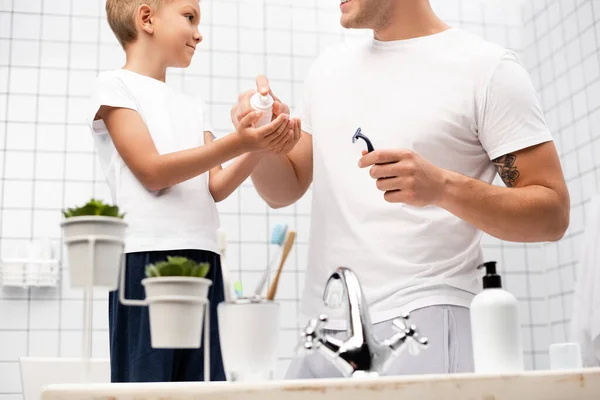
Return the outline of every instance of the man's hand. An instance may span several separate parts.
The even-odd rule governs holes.
[[[293,135],[284,142],[281,142],[280,145],[272,149],[272,153],[279,154],[286,154],[290,152],[296,145],[299,141],[302,135],[301,124],[301,120],[297,118],[291,118],[290,116],[290,121],[294,124],[292,125],[293,131]]]
[[[269,150],[276,154],[286,154],[293,149],[300,139],[301,135],[301,124],[300,119],[294,118],[290,118],[291,124],[291,133],[282,137],[276,145],[270,146]],[[254,111],[250,104],[250,98],[258,91],[256,90],[249,90],[242,93],[238,98],[238,103],[231,108],[231,120],[238,131],[240,123],[248,114]],[[256,80],[257,89],[263,95],[270,94],[274,101],[273,108],[273,113],[272,122],[283,114],[289,117],[290,109],[286,104],[282,103],[280,99],[274,95],[270,87],[268,79],[261,74]]]
[[[376,187],[385,193],[383,198],[390,203],[404,203],[412,206],[419,207],[436,204],[442,196],[447,171],[432,164],[413,151],[407,150],[376,150],[370,153],[363,151],[363,156],[359,161],[359,168],[365,168],[370,167],[370,176],[376,180]]]
[[[249,90],[244,92],[238,96],[238,103],[231,108],[231,119],[236,129],[243,118],[253,110],[250,104],[251,97],[258,91],[263,95],[270,94],[274,101],[273,108],[273,119],[277,118],[280,114],[290,114],[290,109],[286,104],[282,103],[280,99],[274,95],[270,87],[268,79],[264,75],[260,75],[256,79],[257,90]]]

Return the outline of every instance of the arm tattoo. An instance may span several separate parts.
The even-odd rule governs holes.
[[[519,178],[520,174],[517,169],[518,168],[514,165],[517,157],[513,154],[506,154],[491,161],[496,165],[499,174],[501,178],[507,187],[513,187],[515,182]]]

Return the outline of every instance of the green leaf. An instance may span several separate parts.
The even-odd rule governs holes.
[[[168,264],[166,265],[161,267],[157,267],[159,271],[159,276],[183,276],[182,274],[183,270],[181,265],[173,264]]]
[[[145,271],[147,277],[172,276],[196,277],[203,278],[206,276],[210,268],[210,263],[198,263],[185,257],[175,256],[167,256],[167,261],[160,261],[154,264],[147,264]]]
[[[118,217],[119,213],[119,210],[117,206],[106,206],[104,207],[103,207],[101,215],[106,216],[114,217]]]
[[[170,264],[166,261],[160,261],[155,264],[158,269],[159,267],[159,269],[164,267]]]
[[[145,270],[147,278],[148,277],[156,277],[160,276],[159,273],[159,271],[156,266],[152,264],[148,264]]]
[[[196,268],[193,276],[200,278],[204,278],[207,274],[210,268],[210,267],[209,263],[200,263],[197,268]]]
[[[118,206],[114,205],[110,205],[106,204],[99,200],[93,198],[87,203],[83,207],[68,208],[67,210],[63,210],[63,214],[65,218],[90,215],[95,216],[108,216],[113,217],[124,218],[125,214],[123,213],[120,214]]]
[[[191,261],[184,257],[178,256],[167,256],[167,261],[168,263],[182,266]]]
[[[89,215],[98,215],[97,212],[97,208],[92,204],[86,204],[85,206],[74,210],[74,215],[80,216]]]
[[[183,265],[184,276],[193,276],[193,274],[194,270],[197,265],[193,260],[186,260],[186,261]]]

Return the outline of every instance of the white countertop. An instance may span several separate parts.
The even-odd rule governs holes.
[[[500,375],[455,374],[451,375],[428,375],[351,379],[339,379],[272,381],[264,383],[237,383],[225,382],[102,384],[51,385],[45,388],[42,395],[43,400],[180,400],[200,399],[205,400],[273,400],[277,399],[294,400],[384,400],[468,400],[600,400],[600,368],[573,371],[528,371],[520,374]]]

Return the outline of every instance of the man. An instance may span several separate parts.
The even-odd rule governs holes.
[[[341,5],[341,24],[346,28],[372,28],[374,37],[362,43],[343,45],[319,57],[306,79],[303,100],[298,109],[303,131],[300,141],[287,155],[265,156],[251,175],[261,197],[273,208],[288,206],[298,200],[313,183],[313,203],[308,265],[301,312],[303,318],[314,318],[324,311],[331,316],[327,328],[340,331],[337,336],[344,337],[343,308],[322,310],[323,286],[333,270],[340,265],[351,268],[358,276],[369,305],[374,332],[381,340],[393,335],[392,320],[409,311],[413,322],[432,345],[415,358],[403,352],[385,373],[400,374],[467,372],[473,369],[468,305],[479,288],[477,266],[483,261],[480,240],[483,231],[502,240],[521,242],[556,241],[564,235],[569,222],[569,197],[557,153],[528,74],[511,52],[462,31],[450,28],[434,14],[428,0],[345,0]],[[299,355],[292,361],[288,378],[338,377],[336,369],[318,355]],[[363,143],[352,143],[352,136],[359,127],[371,140],[376,151],[366,154]],[[234,124],[247,113],[249,92],[240,97],[240,103],[232,111]],[[270,91],[265,77],[256,82],[261,93]],[[490,185],[497,171],[507,187]]]

